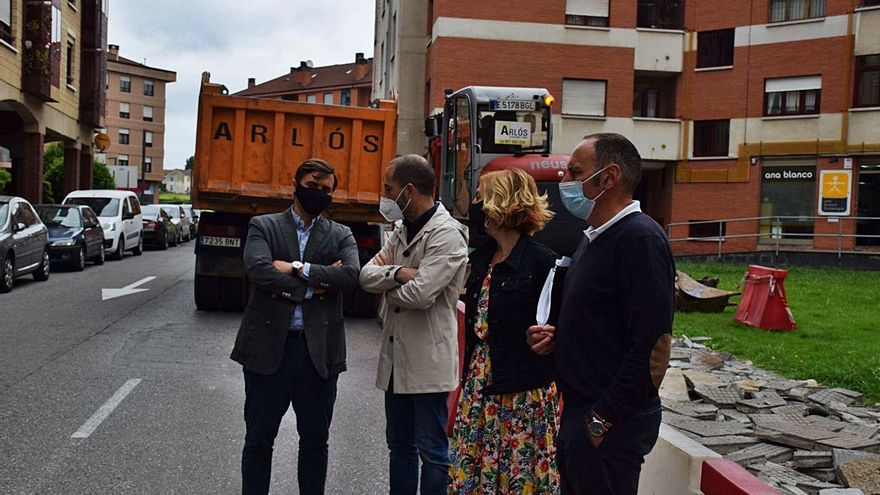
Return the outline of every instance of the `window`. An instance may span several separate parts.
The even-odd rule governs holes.
[[[697,68],[720,67],[732,66],[734,57],[734,29],[724,29],[726,30],[708,31],[698,33],[698,43]]]
[[[0,0],[0,39],[8,43],[12,43],[14,39],[12,35],[12,0]]]
[[[145,131],[144,134],[144,143],[146,147],[152,147],[153,145],[153,132],[149,131]]]
[[[802,77],[769,79],[765,79],[765,116],[800,115],[818,114],[819,110],[821,87],[821,76],[806,76]]]
[[[770,0],[770,22],[780,22],[822,17],[825,15],[825,0]]]
[[[117,166],[128,166],[129,164],[129,156],[127,155],[119,155],[117,158]]]
[[[601,116],[605,116],[606,96],[606,81],[564,79],[563,84],[563,96],[562,113],[572,115]]]
[[[707,121],[694,121],[694,144],[693,157],[727,157],[729,152],[729,120],[711,120]]]
[[[344,106],[350,106],[351,104],[351,90],[342,90],[340,96],[340,104]]]
[[[816,214],[816,160],[770,160],[763,160],[761,171],[760,217],[785,217],[783,218],[766,218],[760,221],[761,242],[775,243],[778,241],[786,243],[808,242],[813,233],[814,221],[810,217]]]
[[[148,122],[152,122],[153,120],[153,107],[151,106],[144,106],[143,109],[143,120]]]
[[[308,94],[306,101],[309,103],[316,103],[316,95],[312,94],[310,94],[309,96]]]
[[[296,94],[288,94],[286,95],[282,95],[281,99],[285,101],[299,101],[298,95]]]
[[[683,8],[684,0],[639,0],[638,5],[637,26],[644,28],[667,29],[683,29]]]
[[[75,83],[74,74],[74,56],[75,52],[74,47],[74,41],[68,40],[67,44],[66,55],[66,81],[67,85],[71,86]]]
[[[121,76],[120,79],[120,91],[124,93],[130,93],[131,91],[131,81],[130,77],[126,76]]]
[[[609,27],[609,0],[566,0],[565,25],[599,27]]]
[[[132,215],[133,213],[132,209],[130,205],[129,200],[131,198],[127,198],[122,200],[122,213],[124,219],[127,215]]]
[[[130,103],[125,102],[121,102],[120,105],[119,113],[119,117],[122,118],[126,119],[130,118]]]
[[[333,103],[333,93],[324,93],[323,98],[323,103],[325,104],[332,105]]]
[[[861,7],[880,6],[880,0],[862,0],[861,5]]]
[[[654,77],[637,72],[635,77],[633,101],[633,116],[645,118],[674,118],[675,110],[675,97],[676,77]]]
[[[127,129],[120,129],[119,132],[119,144],[121,144],[126,145],[130,143],[130,131]]]
[[[865,107],[880,106],[880,54],[861,56],[856,57],[856,77],[855,100],[854,105],[857,107]]]
[[[152,157],[144,157],[144,173],[152,173]]]
[[[699,222],[706,222],[706,220],[689,220],[689,226],[688,238],[713,238],[717,239],[719,235],[722,237],[726,236],[726,222],[696,223]]]
[[[147,80],[145,80],[143,84],[143,94],[146,96],[154,96],[154,85],[153,81]]]

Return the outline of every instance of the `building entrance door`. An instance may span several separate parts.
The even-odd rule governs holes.
[[[862,163],[859,170],[858,183],[858,204],[857,217],[862,218],[871,217],[880,219],[880,160],[874,162]],[[857,235],[867,235],[880,236],[880,220],[858,220],[857,225]],[[856,246],[880,246],[880,237],[868,238],[856,237]]]

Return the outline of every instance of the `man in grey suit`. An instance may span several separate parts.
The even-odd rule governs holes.
[[[269,489],[273,446],[282,418],[290,406],[294,408],[299,439],[297,474],[300,494],[323,494],[327,472],[329,431],[335,399],[338,374],[346,369],[344,325],[342,311],[342,292],[357,286],[359,270],[357,245],[349,228],[320,215],[329,204],[338,181],[333,168],[323,160],[311,159],[301,164],[295,174],[295,201],[292,207],[282,213],[258,216],[251,220],[244,252],[244,262],[252,290],[231,357],[244,367],[246,435],[242,458],[242,494],[267,494]]]

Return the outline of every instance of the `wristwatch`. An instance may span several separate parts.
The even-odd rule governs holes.
[[[291,263],[292,271],[295,276],[299,276],[304,267],[304,263],[300,261],[295,261]]]
[[[590,418],[587,425],[588,431],[592,436],[597,437],[603,437],[613,425],[603,419],[597,414],[591,410],[590,414]]]

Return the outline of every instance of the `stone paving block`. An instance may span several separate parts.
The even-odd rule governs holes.
[[[861,459],[851,460],[840,465],[837,469],[842,481],[849,487],[862,489],[867,495],[875,495],[880,494],[880,457],[867,457]]]
[[[688,384],[691,389],[696,389],[704,387],[713,388],[726,387],[728,383],[712,373],[702,371],[690,370],[684,370],[683,373]]]
[[[672,400],[662,400],[662,407],[677,414],[693,418],[700,419],[715,420],[718,409],[716,406],[709,404],[676,401]]]
[[[838,473],[834,468],[812,468],[808,469],[798,469],[798,471],[821,481],[832,483],[839,484]]]
[[[729,435],[728,436],[710,437],[705,438],[701,437],[696,438],[697,442],[718,453],[724,455],[758,444],[758,440],[747,436]]]
[[[677,368],[670,368],[667,371],[663,381],[659,390],[659,394],[662,399],[668,399],[685,402],[690,401],[690,397],[685,379],[682,370]]]
[[[751,422],[757,427],[766,428],[785,427],[791,424],[780,416],[773,414],[755,414],[749,415]]]
[[[832,451],[808,451],[800,450],[793,453],[793,466],[797,469],[799,469],[833,468],[834,466]]]
[[[819,491],[819,495],[866,495],[863,491],[859,489],[849,488],[836,488],[832,489],[824,489]]]
[[[815,450],[819,441],[837,436],[837,433],[811,428],[804,428],[800,426],[786,423],[778,423],[774,424],[766,424],[756,431],[755,436],[760,439],[773,443],[779,444],[806,450]],[[827,446],[824,450],[830,450]]]
[[[720,408],[734,408],[739,400],[741,399],[739,394],[736,390],[723,388],[701,387],[699,388],[695,388],[695,392],[702,398],[704,402],[718,406]]]
[[[743,466],[747,466],[759,462],[763,463],[768,461],[777,462],[784,462],[790,460],[793,455],[793,449],[786,447],[764,443],[759,443],[731,453],[725,456],[725,459],[730,460]]]
[[[880,426],[849,425],[840,430],[840,433],[846,434],[869,439],[874,438],[880,431]]]
[[[785,392],[789,391],[797,387],[803,386],[803,382],[799,381],[784,379],[772,379],[766,381],[766,388],[773,389],[778,391]]]
[[[799,386],[801,387],[796,387],[785,392],[785,395],[790,398],[798,400],[803,400],[813,391],[805,386]]]
[[[773,416],[788,422],[806,424],[806,417],[809,409],[803,404],[790,404],[778,407],[772,409]]]
[[[716,370],[722,368],[724,365],[724,360],[719,356],[713,352],[705,349],[701,349],[692,355],[690,362],[696,369],[707,370]]]
[[[837,404],[847,405],[852,404],[856,399],[828,389],[824,390],[820,390],[811,394],[806,397],[808,401],[814,402],[828,407],[832,407]]]
[[[719,409],[718,414],[724,419],[736,421],[743,424],[752,424],[751,417],[734,409]]]
[[[673,423],[667,423],[676,428],[685,430],[703,437],[712,437],[734,435],[748,435],[753,433],[751,429],[741,424],[727,421],[704,421],[692,419],[685,419],[681,420],[677,420]]]
[[[848,397],[855,399],[859,399],[865,396],[863,393],[843,388],[833,388],[829,391],[835,392]]]
[[[759,464],[749,466],[748,469],[765,481],[772,480],[778,484],[791,485],[795,486],[810,493],[817,493],[819,490],[829,488],[839,488],[839,485],[821,481],[792,469],[772,462],[769,462],[763,465]]]
[[[774,391],[754,392],[754,398],[741,400],[736,403],[736,409],[741,412],[752,414],[787,405],[787,402]]]
[[[833,448],[853,450],[861,450],[875,453],[880,452],[880,439],[869,439],[848,435],[839,435],[826,439],[818,440],[816,445],[826,448]]]
[[[847,423],[826,417],[814,415],[810,415],[805,418],[807,422],[813,426],[826,430],[838,432],[848,425]]]

